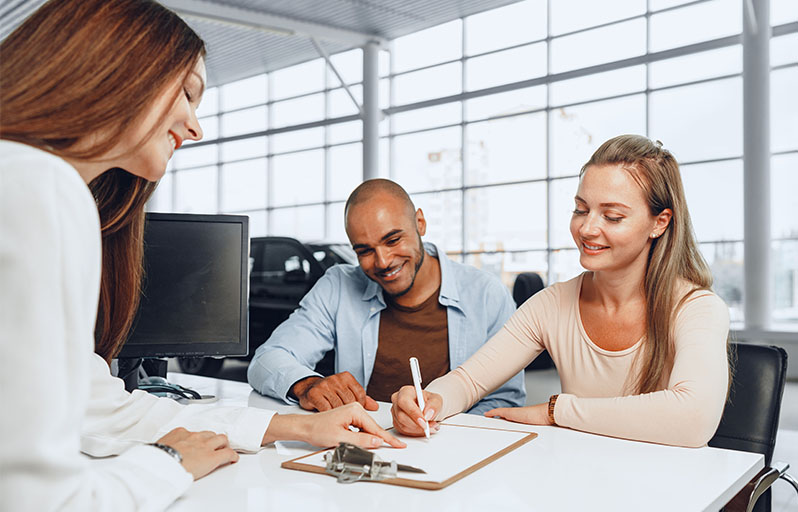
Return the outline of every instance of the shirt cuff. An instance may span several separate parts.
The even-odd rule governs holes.
[[[193,476],[173,457],[162,450],[152,446],[139,445],[118,456],[119,460],[137,468],[137,477],[145,481],[149,490],[140,509],[145,510],[163,510],[187,491],[193,482]]]
[[[287,373],[283,380],[285,384],[285,388],[281,394],[284,401],[289,404],[294,405],[298,405],[299,401],[288,395],[293,385],[301,380],[311,377],[324,377],[320,374],[304,367],[300,367]]]
[[[576,397],[576,395],[560,393],[557,398],[554,409],[553,414],[556,426],[559,426],[571,428],[574,424],[574,412],[573,401]]]
[[[261,448],[264,435],[267,430],[270,423],[276,412],[274,411],[249,407],[244,409],[242,416],[236,423],[230,437],[237,441],[235,448],[236,450],[248,452],[256,452]]]

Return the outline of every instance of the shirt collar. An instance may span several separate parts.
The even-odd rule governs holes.
[[[435,244],[428,242],[424,242],[423,245],[427,254],[437,258],[439,262],[441,273],[441,285],[439,298],[439,302],[445,306],[457,306],[459,302],[459,293],[456,280],[453,275],[453,269],[451,265],[451,260],[442,252],[440,252]],[[367,301],[377,298],[380,304],[384,307],[385,303],[383,295],[383,289],[375,282],[364,275],[368,281],[362,296],[362,300]]]

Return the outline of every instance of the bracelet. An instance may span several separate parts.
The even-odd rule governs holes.
[[[182,457],[180,453],[175,449],[173,447],[158,443],[150,443],[149,445],[157,448],[162,450],[175,459],[177,462],[182,464]]]
[[[555,406],[557,399],[559,395],[556,394],[551,396],[548,402],[548,418],[551,425],[556,425],[554,414]]]

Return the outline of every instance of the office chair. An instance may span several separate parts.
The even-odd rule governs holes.
[[[786,480],[798,491],[798,484],[786,471],[790,465],[785,463],[772,463],[787,367],[787,353],[780,347],[738,343],[732,343],[732,354],[737,356],[730,392],[719,427],[708,445],[714,447],[759,453],[765,456],[765,467],[727,506],[724,510],[744,510],[748,512],[771,512],[771,485],[779,478]]]
[[[539,274],[531,272],[517,274],[514,282],[512,294],[516,307],[520,307],[525,301],[545,287],[542,279]],[[539,356],[526,367],[526,370],[546,369],[554,367],[554,363],[547,351],[543,351]]]

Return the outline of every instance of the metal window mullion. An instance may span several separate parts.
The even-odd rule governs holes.
[[[319,206],[324,206],[330,203],[330,202],[322,200],[323,201],[316,201],[305,203],[300,203],[281,205],[275,205],[270,208],[270,211],[279,210],[284,210],[304,207]]]
[[[481,123],[539,113],[564,108],[568,108],[629,97],[652,92],[657,92],[677,88],[685,87],[740,77],[741,73],[736,73],[702,79],[651,89],[644,89],[607,96],[602,96],[580,101],[552,105],[552,106],[536,108],[525,111],[499,115],[468,121],[439,125],[394,133],[393,136],[403,136],[459,126],[460,125]]]
[[[201,141],[191,144],[191,147],[199,147],[217,143],[231,142],[241,140],[263,136],[270,136],[289,132],[328,126],[333,124],[337,124],[354,121],[361,119],[357,114],[330,119],[326,119],[302,124],[269,129],[232,136],[214,139],[207,141]],[[272,121],[271,109],[268,109],[268,118]]]
[[[645,16],[645,14],[638,14],[640,15],[631,16],[610,21],[599,24],[586,27],[555,35],[551,35],[550,30],[548,40],[559,39],[596,30],[639,19]]]
[[[651,12],[653,14],[659,14],[667,12],[672,11],[678,10],[702,4],[711,2],[716,0],[693,0],[693,1],[673,6],[667,7]]]
[[[363,113],[363,107],[358,103],[350,89],[350,87],[346,82],[333,63],[329,55],[319,42],[314,37],[310,37],[311,42],[318,52],[323,58],[326,64],[325,71],[325,93],[326,91],[326,85],[329,81],[329,72],[332,72],[338,80],[341,86],[354,104],[362,117]]]
[[[268,99],[264,102],[258,102],[223,111],[226,113],[235,113],[240,112],[254,108],[264,106],[269,107],[275,104],[291,101],[329,92],[331,92],[345,88],[342,86],[336,86],[328,87],[326,86],[321,89],[299,94],[293,96],[289,96],[277,99]],[[362,84],[362,82],[355,82],[347,86],[351,88]],[[205,116],[202,119],[215,115],[210,113]],[[220,87],[227,84],[223,84],[215,87]]]
[[[547,284],[552,284],[554,275],[552,268],[554,264],[554,253],[551,246],[552,214],[551,193],[552,183],[552,165],[551,136],[551,84],[546,84],[546,106],[545,123],[546,127],[545,150],[546,172],[547,205],[546,216],[546,260],[547,264],[546,281]],[[546,53],[547,57],[546,68],[546,73],[549,77],[551,70],[552,51],[551,48],[551,26],[552,22],[551,7],[552,0],[547,0],[547,44]]]
[[[599,73],[621,69],[702,52],[732,46],[740,43],[742,37],[738,34],[675,48],[595,65],[520,81],[486,88],[398,106],[392,106],[386,109],[386,113],[391,114],[435,106],[456,101],[465,100],[541,85],[594,75]]]
[[[388,117],[389,128],[388,132],[389,160],[389,164],[388,175],[389,179],[396,180],[395,161],[396,156],[394,136],[395,130],[395,123],[393,115],[389,112],[390,108],[395,104],[395,84],[393,75],[393,71],[395,68],[395,58],[392,46],[389,51],[389,74],[388,78],[389,82],[389,100],[388,104],[389,108],[385,110],[385,113]]]
[[[176,211],[177,201],[177,169],[173,168],[172,173],[172,180],[171,201],[171,205],[170,211]]]
[[[330,190],[332,181],[331,172],[331,164],[330,145],[331,135],[329,126],[324,126],[324,141],[323,178],[323,199],[325,203],[322,216],[323,222],[323,237],[325,240],[330,238],[329,224],[327,203],[331,194]],[[331,92],[324,92],[324,118],[329,119],[331,109],[330,98]],[[343,83],[342,79],[336,70],[332,66],[329,56],[325,55],[325,59],[330,67]],[[325,76],[325,83],[327,83],[329,77]],[[326,73],[330,72],[330,68],[326,68]],[[362,115],[362,108],[358,106],[360,110]]]
[[[646,63],[645,68],[645,136],[651,138],[651,103],[650,99],[651,95],[651,73],[650,64]],[[646,14],[645,18],[646,24],[646,46],[645,51],[647,56],[651,51],[651,0],[646,0]]]
[[[794,62],[790,63],[787,63],[774,66],[772,66],[770,70],[771,72],[778,71],[795,67],[798,67],[798,62]]]
[[[435,106],[456,101],[460,101],[541,85],[549,84],[560,81],[633,66],[700,52],[731,46],[740,42],[740,36],[729,36],[727,37],[645,55],[632,58],[570,71],[492,87],[475,91],[463,92],[459,94],[394,107],[394,84],[393,79],[389,78],[391,87],[391,106],[384,111],[389,116],[402,112]],[[292,126],[270,129],[264,131],[217,139],[213,141],[197,142],[191,146],[196,147],[210,144],[227,142],[259,136],[268,136],[281,133],[325,126],[332,124],[354,121],[360,118],[356,115],[351,115]],[[394,135],[393,121],[390,121],[391,127],[390,135]],[[682,86],[689,84],[678,84]]]
[[[379,177],[379,125],[383,114],[379,106],[379,49],[375,43],[368,42],[363,48],[363,83],[362,136],[363,167],[362,174],[363,180]]]
[[[467,238],[466,227],[466,195],[465,191],[467,168],[469,164],[469,160],[467,148],[467,132],[468,128],[466,124],[466,101],[460,101],[461,119],[461,180],[459,193],[461,197],[461,217],[460,221],[461,229],[461,247],[463,251],[466,249]],[[461,56],[463,59],[461,66],[461,91],[466,91],[467,75],[467,66],[464,58],[466,54],[467,27],[465,22],[465,18],[461,18]]]
[[[732,156],[716,158],[699,160],[687,161],[683,162],[681,161],[677,163],[681,167],[696,165],[708,164],[739,160],[743,159],[743,154],[741,154]]]
[[[492,55],[503,52],[517,49],[542,43],[546,41],[546,38],[543,38],[524,42],[509,46],[470,55],[466,55],[464,46],[461,57],[443,61],[395,73],[388,75],[391,77],[397,77],[409,74],[423,71],[468,60]]]
[[[796,21],[774,26],[772,28],[772,37],[776,37],[793,33],[798,32],[798,21]]]
[[[273,202],[274,190],[274,145],[273,138],[267,135],[267,145],[266,164],[267,168],[266,183],[266,206],[265,210],[266,218],[266,235],[271,235],[274,231],[274,222],[271,210]],[[272,73],[267,73],[267,99],[271,100],[273,92],[274,79]],[[267,106],[267,130],[272,126],[273,120],[273,108]]]
[[[746,330],[768,330],[771,322],[771,276],[770,148],[770,70],[769,61],[770,31],[769,0],[755,2],[743,2],[743,103],[743,165],[744,256],[743,260],[744,276],[744,321]]]
[[[216,213],[222,213],[222,199],[224,188],[222,172],[221,168],[222,164],[221,155],[221,144],[217,149],[217,156],[215,164],[217,196],[216,201]]]

